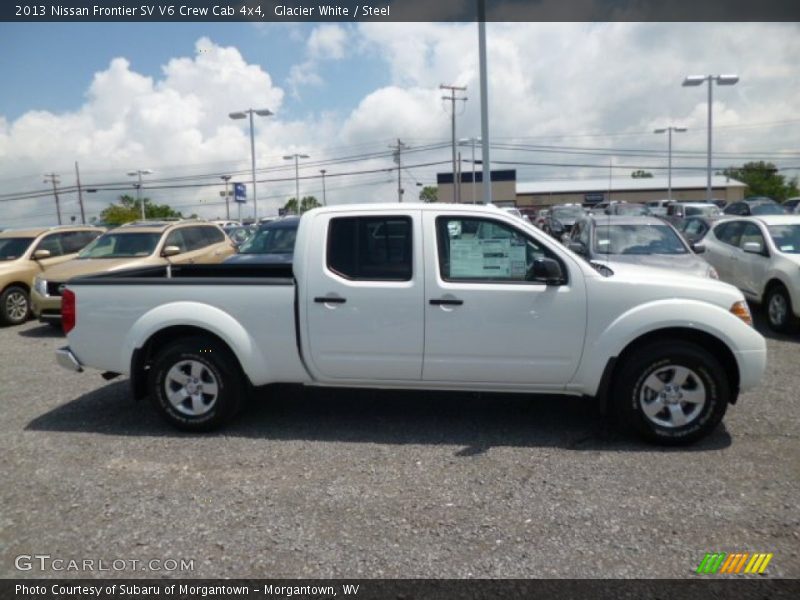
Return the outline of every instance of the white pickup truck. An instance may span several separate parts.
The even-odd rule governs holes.
[[[166,419],[181,429],[200,431],[216,428],[231,418],[250,389],[278,382],[323,386],[485,391],[576,395],[597,398],[648,440],[668,444],[689,443],[713,431],[740,392],[757,386],[766,366],[766,341],[752,327],[749,310],[740,291],[719,281],[624,265],[610,269],[588,263],[533,226],[494,207],[465,205],[359,205],[316,208],[301,217],[292,266],[194,265],[149,268],[71,279],[63,295],[63,324],[70,345],[57,351],[58,364],[78,372],[86,365],[106,372],[105,377],[129,373],[135,397],[149,396]]]

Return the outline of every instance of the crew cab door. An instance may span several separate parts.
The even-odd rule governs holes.
[[[417,381],[421,380],[424,327],[424,281],[422,263],[422,239],[419,211],[399,209],[390,213],[324,213],[304,218],[313,218],[304,266],[304,298],[307,333],[304,354],[311,358],[309,366],[316,378],[323,380],[400,381]]]
[[[555,245],[503,218],[447,215],[425,212],[423,220],[427,254],[425,317],[426,327],[423,379],[427,381],[560,386],[570,381],[580,363],[587,321],[586,291],[583,273],[570,257],[557,253],[550,247]],[[561,285],[548,285],[544,282],[531,280],[531,268],[535,258],[556,258],[568,278]]]

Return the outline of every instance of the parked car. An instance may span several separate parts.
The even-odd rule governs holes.
[[[648,216],[652,214],[650,210],[645,204],[622,202],[618,202],[610,205],[604,210],[605,214],[613,215],[634,216]]]
[[[46,269],[36,277],[31,295],[33,313],[40,321],[56,324],[61,320],[62,291],[66,282],[76,276],[154,265],[204,263],[218,263],[235,252],[233,244],[219,227],[206,221],[182,220],[178,221],[139,221],[125,224],[98,237],[71,260]]]
[[[700,242],[715,223],[722,219],[731,218],[730,216],[720,213],[715,215],[693,216],[684,219],[676,228],[690,245],[696,244]]]
[[[224,230],[235,227],[239,227],[242,225],[240,222],[233,220],[216,220],[210,222],[218,226]]]
[[[785,209],[787,213],[794,214],[800,213],[800,197],[794,197],[786,200],[781,204]]]
[[[766,343],[753,326],[742,292],[712,279],[690,278],[632,265],[618,265],[614,274],[604,275],[538,229],[515,217],[482,205],[394,204],[325,207],[306,212],[300,219],[293,266],[193,265],[112,273],[71,280],[64,293],[64,327],[69,345],[56,351],[59,364],[75,372],[90,367],[112,374],[129,373],[135,397],[149,395],[165,419],[178,428],[199,432],[220,427],[236,413],[249,389],[280,382],[306,385],[542,393],[600,397],[611,404],[622,421],[650,441],[667,444],[691,443],[711,433],[740,393],[757,386],[766,368]],[[461,231],[504,231],[503,235],[451,238],[449,223],[459,221]]]
[[[296,216],[290,216],[262,225],[254,235],[238,248],[238,253],[227,258],[224,262],[238,264],[291,264],[293,259],[295,240],[300,218]]]
[[[703,241],[708,261],[716,267],[721,279],[738,287],[749,300],[765,305],[768,325],[775,331],[790,332],[798,327],[800,315],[800,215],[765,215],[756,217],[729,219],[714,226]]]
[[[708,202],[673,202],[667,206],[667,213],[664,219],[680,230],[683,222],[686,218],[693,216],[715,216],[723,213],[716,204]]]
[[[753,200],[745,200],[729,204],[723,209],[724,214],[740,216],[763,215],[780,215],[787,214],[785,209],[780,205],[768,198],[764,200],[759,199]]]
[[[29,318],[31,310],[30,292],[35,276],[45,269],[74,258],[79,250],[103,233],[103,229],[87,226],[60,226],[23,229],[9,229],[0,233],[0,325],[14,325],[22,323]]]
[[[542,229],[547,233],[557,239],[559,239],[564,235],[569,233],[576,220],[585,215],[585,211],[581,205],[575,204],[565,204],[553,206],[546,218]]]
[[[578,221],[572,231],[567,244],[570,249],[590,261],[609,263],[613,271],[613,263],[625,263],[670,270],[676,273],[717,279],[717,273],[711,265],[695,254],[692,247],[683,239],[671,225],[656,217],[644,217],[604,216],[592,215]]]
[[[550,209],[540,209],[536,214],[534,221],[534,225],[539,228],[542,229],[547,218],[550,212]]]

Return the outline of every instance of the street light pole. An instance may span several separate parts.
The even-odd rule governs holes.
[[[137,192],[137,201],[140,205],[141,211],[141,217],[143,221],[146,220],[145,209],[141,195],[142,181],[142,174],[151,174],[154,172],[149,169],[136,169],[138,170],[126,172],[128,176],[133,176],[138,177]]]
[[[224,182],[225,188],[224,195],[225,193],[226,211],[226,219],[230,221],[229,198],[228,187],[228,183],[231,178],[231,175],[224,175],[220,177]]]
[[[294,160],[295,164],[296,195],[297,209],[297,214],[300,214],[301,203],[299,189],[299,158],[307,159],[311,157],[309,155],[296,153],[292,155],[288,155],[284,156],[284,160]]]
[[[667,133],[668,135],[668,200],[672,200],[672,189],[671,185],[672,167],[672,132],[686,132],[688,128],[681,126],[668,126],[670,127],[654,129],[654,133],[658,134]]]
[[[322,176],[323,201],[323,206],[327,206],[326,197],[325,175],[327,171],[325,169],[321,169],[320,172]]]
[[[481,138],[470,137],[472,138],[462,138],[459,142],[460,145],[468,144],[471,145],[472,174],[472,204],[477,204],[476,191],[476,163],[475,154],[476,144],[481,143]]]
[[[715,82],[719,85],[735,85],[739,80],[738,75],[722,75],[695,75],[685,77],[682,86],[686,87],[703,85],[706,81],[708,84],[707,148],[707,200],[710,202],[712,198],[712,104],[713,100],[712,83]]]
[[[249,117],[250,132],[251,152],[251,164],[252,184],[253,192],[254,220],[256,224],[258,223],[257,204],[256,175],[256,164],[254,140],[254,124],[253,115],[264,116],[272,116],[274,113],[268,109],[254,109],[250,108],[245,110],[229,113],[230,119],[243,119]]]

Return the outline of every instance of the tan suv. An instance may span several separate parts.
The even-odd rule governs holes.
[[[222,230],[212,223],[194,220],[177,221],[140,221],[127,224],[107,232],[83,249],[75,259],[46,270],[36,277],[31,295],[33,312],[41,321],[56,324],[61,320],[61,292],[65,283],[71,278],[78,276],[124,269],[171,264],[218,263],[236,252],[234,245]]]
[[[11,230],[6,230],[0,233],[0,325],[14,325],[24,322],[30,315],[30,292],[35,276],[46,268],[54,266],[74,258],[77,252],[103,233],[104,229],[82,226],[61,226]]]

